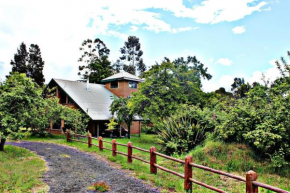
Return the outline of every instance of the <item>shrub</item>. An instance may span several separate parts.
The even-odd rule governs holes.
[[[101,181],[103,182],[96,182],[94,185],[94,189],[99,192],[105,192],[109,190],[109,187],[105,181]]]
[[[201,110],[199,107],[193,106],[184,106],[176,112],[177,113],[167,118],[160,124],[158,134],[159,142],[161,145],[164,152],[169,155],[175,153],[180,154],[184,152],[188,152],[189,151],[199,144],[205,139],[206,133],[213,130],[214,126],[212,118],[212,112],[208,109]]]
[[[290,134],[289,136],[290,128],[290,94],[285,94],[285,90],[290,90],[283,85],[279,87],[272,87],[267,89],[263,86],[255,87],[247,93],[247,98],[237,100],[231,105],[225,108],[226,110],[218,113],[218,120],[216,123],[216,130],[215,132],[218,138],[228,142],[234,142],[245,143],[252,147],[256,152],[256,153],[265,158],[271,158],[273,167],[280,168],[289,165],[290,161]]]

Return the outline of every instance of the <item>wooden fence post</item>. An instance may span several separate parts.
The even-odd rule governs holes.
[[[150,172],[153,174],[157,174],[157,167],[153,165],[157,163],[156,156],[156,154],[154,153],[156,150],[156,148],[155,147],[151,147],[150,150]]]
[[[91,148],[92,146],[92,136],[90,132],[88,135],[88,147]]]
[[[246,175],[246,193],[258,193],[258,186],[253,185],[252,182],[257,180],[257,173],[251,170],[247,172]]]
[[[128,142],[128,163],[132,163],[132,142]]]
[[[98,139],[99,141],[99,150],[102,151],[103,151],[103,143],[101,135]]]
[[[70,142],[70,130],[67,130],[66,133],[67,142]]]
[[[190,164],[192,161],[192,156],[188,155],[185,157],[185,161],[184,176],[184,189],[187,191],[192,189],[192,182],[188,179],[191,178],[192,178],[192,166]]]
[[[113,139],[112,142],[112,156],[116,156],[117,155],[117,151],[116,153],[117,149],[116,139]]]

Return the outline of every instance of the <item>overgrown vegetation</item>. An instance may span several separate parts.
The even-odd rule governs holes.
[[[31,78],[27,78],[25,74],[14,73],[8,78],[0,88],[0,136],[1,140],[0,147],[0,151],[4,151],[5,140],[9,137],[14,139],[18,139],[24,137],[25,133],[21,132],[21,128],[29,129],[34,135],[38,134],[43,138],[47,133],[47,128],[49,128],[49,122],[61,118],[67,121],[67,125],[69,125],[78,132],[84,132],[87,126],[88,119],[80,111],[58,104],[58,99],[54,97],[43,98],[43,91]]]
[[[47,192],[48,188],[46,184],[41,180],[42,176],[46,171],[45,162],[41,159],[36,154],[29,151],[23,148],[16,147],[8,145],[5,152],[0,152],[0,192],[5,193],[13,192],[17,193],[24,192]]]

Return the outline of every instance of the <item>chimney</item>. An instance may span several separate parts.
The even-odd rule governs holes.
[[[88,73],[87,78],[86,90],[89,91],[89,75]]]

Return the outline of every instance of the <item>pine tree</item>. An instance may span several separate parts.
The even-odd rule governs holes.
[[[110,51],[106,46],[104,42],[98,38],[94,40],[94,41],[90,39],[85,40],[82,44],[82,47],[80,47],[80,50],[83,51],[83,55],[80,57],[78,61],[86,64],[84,65],[79,66],[79,70],[78,75],[81,76],[82,81],[83,80],[87,80],[88,76],[89,78],[89,82],[92,83],[101,83],[101,80],[111,75],[112,75],[113,71],[111,64],[108,58]]]
[[[123,70],[130,73],[135,75],[137,70],[138,71],[140,76],[146,70],[146,66],[143,62],[143,59],[141,58],[143,54],[143,52],[141,49],[141,45],[138,38],[135,36],[129,36],[128,39],[129,40],[125,42],[125,46],[120,49],[122,56],[119,58],[124,61],[126,60],[130,63],[128,64],[123,64]]]
[[[27,76],[33,78],[36,83],[40,86],[43,86],[45,81],[43,73],[44,63],[43,59],[42,61],[41,52],[39,46],[36,44],[31,44],[29,49],[29,53],[27,69]]]
[[[25,73],[26,75],[27,71],[27,65],[28,53],[26,47],[26,45],[22,42],[19,48],[18,50],[17,48],[17,52],[18,53],[14,54],[14,60],[11,60],[10,64],[12,65],[12,71],[11,71],[9,76],[7,76],[7,78],[10,77],[13,72]]]
[[[22,42],[19,49],[17,49],[17,53],[15,54],[14,55],[14,60],[11,60],[10,64],[12,65],[12,72],[11,70],[10,75],[7,76],[7,78],[11,76],[14,72],[23,73],[27,75],[25,76],[32,78],[39,86],[43,86],[45,81],[43,73],[44,62],[42,59],[40,49],[38,45],[36,44],[31,44],[28,52],[26,48],[26,45]]]

